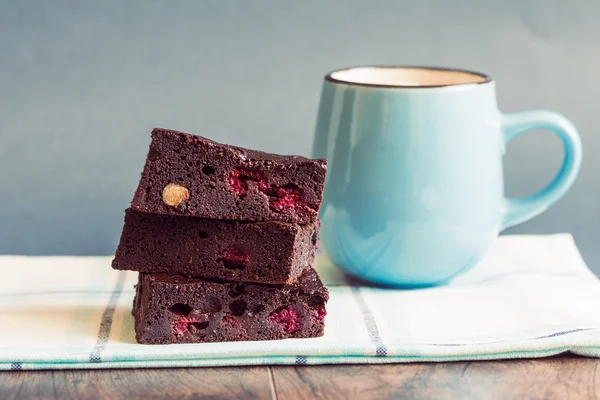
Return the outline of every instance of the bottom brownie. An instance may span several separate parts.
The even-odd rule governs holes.
[[[324,331],[325,305],[329,298],[328,292],[314,270],[309,266],[293,285],[269,285],[194,278],[163,274],[140,274],[136,290],[133,310],[137,342],[144,344],[161,344],[282,339],[287,338],[305,338],[322,336]]]

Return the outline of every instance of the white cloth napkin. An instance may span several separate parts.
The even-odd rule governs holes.
[[[448,286],[416,290],[396,290],[351,286],[340,271],[331,265],[323,255],[318,258],[316,267],[330,290],[325,336],[320,338],[254,342],[238,342],[180,345],[140,345],[135,343],[131,310],[136,273],[115,271],[110,268],[111,257],[44,257],[0,256],[0,327],[0,369],[39,369],[153,367],[295,364],[386,363],[419,361],[471,360],[546,356],[568,351],[587,356],[600,357],[600,282],[584,263],[570,234],[546,236],[504,236],[498,239],[483,261],[476,267],[453,280]]]

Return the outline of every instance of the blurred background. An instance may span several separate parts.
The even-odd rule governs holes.
[[[146,155],[151,129],[156,126],[192,132],[223,142],[275,152],[309,155],[323,75],[334,68],[365,64],[409,64],[457,67],[489,73],[497,82],[499,108],[504,112],[547,108],[564,114],[576,124],[584,142],[584,162],[579,179],[567,195],[546,213],[505,233],[536,233],[572,232],[589,266],[600,274],[599,182],[594,171],[600,171],[600,158],[593,153],[600,148],[600,137],[596,131],[600,121],[600,1],[592,1],[318,1],[66,1],[0,1],[0,254],[48,255],[53,254],[94,255],[113,254],[122,228],[123,211],[131,201]],[[547,132],[532,132],[512,142],[505,157],[506,193],[517,197],[538,190],[553,177],[563,158],[559,140]]]

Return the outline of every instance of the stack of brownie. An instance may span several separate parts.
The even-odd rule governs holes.
[[[317,217],[321,202],[326,170],[326,160],[313,160],[298,156],[281,156],[220,144],[199,136],[163,129],[154,129],[144,169],[130,208],[126,210],[124,227],[112,266],[116,269],[139,271],[133,310],[137,342],[148,344],[182,343],[316,337],[323,334],[328,292],[311,266],[315,255],[319,222]]]

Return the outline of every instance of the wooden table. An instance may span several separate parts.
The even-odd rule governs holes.
[[[101,399],[139,398],[152,399],[172,398],[305,399],[376,399],[399,398],[422,399],[593,399],[600,397],[600,381],[597,371],[600,360],[568,356],[562,356],[545,359],[505,361],[381,365],[260,367],[164,369],[7,372],[0,374],[0,399],[38,398]]]

